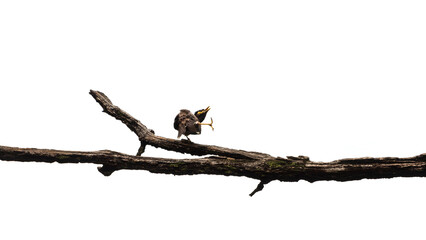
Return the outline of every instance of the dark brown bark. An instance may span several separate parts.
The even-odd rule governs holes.
[[[97,91],[91,90],[90,93],[94,98],[102,107],[103,111],[124,123],[128,128],[136,134],[141,142],[141,146],[150,145],[158,148],[162,148],[167,150],[199,156],[208,155],[216,155],[234,158],[240,158],[250,160],[257,160],[271,157],[270,155],[261,153],[238,150],[215,146],[197,144],[192,142],[173,139],[157,136],[153,133],[154,131],[149,129],[138,120],[134,118],[129,114],[114,105],[104,93]],[[143,154],[141,147],[138,151],[137,155]]]
[[[121,121],[138,136],[142,146],[138,149],[136,156],[129,155],[108,150],[90,152],[68,151],[42,149],[20,148],[0,146],[0,159],[6,161],[76,163],[90,163],[103,165],[97,169],[107,177],[115,171],[124,169],[147,170],[154,173],[161,173],[179,175],[208,174],[231,176],[242,176],[262,180],[250,196],[263,189],[264,185],[273,180],[286,181],[294,181],[305,180],[311,182],[323,180],[348,181],[352,180],[400,177],[421,177],[426,176],[426,155],[424,154],[408,158],[367,158],[345,159],[328,162],[311,162],[308,157],[301,156],[297,157],[274,157],[267,154],[226,148],[216,146],[199,144],[156,136],[153,131],[149,129],[139,121],[113,104],[105,94],[93,90],[89,92],[102,107],[106,113]],[[140,156],[144,151],[146,145],[162,148],[168,150],[200,156],[205,155],[210,156],[199,158],[171,159]]]
[[[304,158],[283,158],[279,157],[253,161],[245,159],[239,159],[217,156],[211,156],[200,158],[173,159],[150,157],[134,156],[108,150],[95,151],[91,152],[68,151],[45,149],[23,148],[0,146],[0,159],[7,161],[59,163],[87,163],[100,164],[110,167],[109,171],[124,169],[145,170],[155,173],[161,173],[179,175],[208,174],[231,176],[242,176],[262,180],[266,183],[272,180],[291,181],[305,180],[311,182],[323,180],[349,181],[366,178],[370,179],[400,177],[422,177],[426,175],[426,154],[408,158],[369,158],[347,159],[321,163],[312,162]]]

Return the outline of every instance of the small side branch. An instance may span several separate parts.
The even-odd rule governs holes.
[[[104,112],[115,118],[123,123],[138,136],[140,140],[144,139],[148,136],[154,135],[149,129],[138,120],[133,117],[129,114],[118,107],[112,104],[111,100],[103,93],[99,91],[90,90],[90,94],[102,107]]]
[[[143,152],[144,153],[145,152],[146,144],[142,142],[141,143],[141,144],[136,155],[137,156],[141,156]]]
[[[271,181],[265,180],[261,180],[259,184],[257,186],[252,193],[249,194],[250,197],[253,197],[255,193],[256,194],[258,192],[263,190],[264,186],[265,185]]]

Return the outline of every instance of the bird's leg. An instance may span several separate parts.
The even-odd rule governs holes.
[[[185,136],[187,139],[187,141],[192,142],[186,134]]]
[[[211,123],[204,123],[196,122],[196,124],[201,125],[207,125],[211,127],[214,132],[214,129],[212,125],[213,124],[213,120],[211,117]]]

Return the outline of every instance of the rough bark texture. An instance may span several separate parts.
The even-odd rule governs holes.
[[[0,146],[0,160],[9,161],[59,163],[87,163],[100,164],[107,166],[104,170],[113,171],[123,169],[146,170],[155,173],[160,173],[180,175],[209,174],[231,176],[242,176],[262,180],[264,184],[272,180],[291,181],[305,180],[311,182],[323,180],[349,181],[366,178],[370,179],[400,177],[421,177],[426,176],[426,154],[408,158],[370,158],[344,159],[330,162],[318,163],[302,158],[272,158],[254,161],[245,159],[240,159],[218,156],[210,156],[201,158],[171,159],[128,155],[108,150],[95,151],[91,152],[68,151],[45,149],[23,148]]]
[[[161,137],[154,134],[154,131],[149,129],[138,120],[134,118],[129,114],[114,105],[104,93],[97,91],[91,90],[90,93],[94,98],[102,107],[103,111],[124,123],[126,126],[138,136],[142,147],[138,151],[137,155],[141,155],[146,145],[150,145],[158,148],[162,148],[167,150],[199,156],[208,155],[214,155],[251,160],[258,160],[271,157],[270,155],[261,153],[238,150],[215,146],[198,144],[191,142]]]
[[[264,185],[273,180],[286,181],[294,181],[305,180],[311,182],[323,180],[348,181],[352,180],[400,177],[421,177],[426,176],[426,154],[416,156],[408,158],[367,158],[345,159],[328,162],[312,162],[306,156],[292,157],[274,157],[267,154],[226,148],[217,146],[197,144],[183,140],[177,140],[156,136],[153,130],[148,129],[145,125],[112,103],[106,95],[98,91],[91,90],[90,93],[101,106],[106,113],[121,121],[138,136],[141,145],[135,156],[107,150],[91,152],[67,151],[43,149],[20,148],[0,146],[0,159],[6,161],[76,163],[86,163],[101,164],[98,170],[107,177],[115,171],[122,169],[128,169],[147,170],[154,173],[160,173],[180,175],[209,174],[231,176],[242,176],[262,180],[250,196],[263,189]],[[198,156],[210,155],[202,158],[180,159],[167,159],[141,156],[147,145],[182,153],[187,153]]]

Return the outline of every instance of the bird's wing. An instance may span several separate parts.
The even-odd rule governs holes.
[[[180,138],[182,134],[184,134],[186,131],[188,120],[186,119],[180,119],[178,126],[178,138]]]
[[[188,120],[187,118],[185,123],[186,129],[185,129],[187,134],[200,134],[201,132],[201,125],[197,124],[194,123],[198,122],[198,120],[193,114]]]
[[[198,120],[198,118],[194,115],[192,114],[188,114],[188,119],[192,121],[190,122],[197,122]]]
[[[187,110],[183,113],[181,109],[181,113],[178,114],[175,119],[174,126],[177,131],[178,129],[178,138],[180,138],[182,134],[186,135],[199,133],[200,131],[199,132],[200,125],[195,125],[194,123],[198,121],[197,117],[191,113]]]

